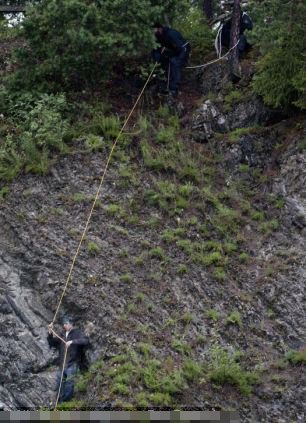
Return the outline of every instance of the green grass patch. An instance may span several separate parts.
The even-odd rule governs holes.
[[[306,351],[298,351],[290,350],[286,355],[286,359],[293,364],[306,364]]]
[[[227,326],[228,325],[230,324],[237,325],[241,330],[243,326],[240,313],[238,313],[240,312],[236,310],[234,311],[228,315],[225,322]]]
[[[100,251],[100,247],[94,242],[89,242],[87,245],[87,252],[90,253],[88,254],[92,256],[96,256],[98,255]]]
[[[222,386],[227,384],[237,386],[241,393],[245,395],[250,395],[252,391],[252,385],[258,381],[258,377],[255,373],[246,371],[242,369],[240,364],[236,361],[236,357],[230,354],[226,351],[218,347],[212,347],[210,355],[210,361],[208,366],[209,370],[209,379],[216,384]]]

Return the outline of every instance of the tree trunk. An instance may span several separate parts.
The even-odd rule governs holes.
[[[236,45],[239,40],[240,34],[240,17],[241,13],[240,0],[234,0],[233,13],[232,11],[231,25],[230,48]],[[238,45],[232,50],[231,50],[229,59],[230,63],[230,67],[231,73],[234,78],[240,77],[239,54]]]
[[[213,8],[212,1],[214,0],[203,0],[203,9],[207,19],[209,22],[213,17]]]

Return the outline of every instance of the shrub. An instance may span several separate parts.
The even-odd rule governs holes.
[[[294,364],[306,364],[306,351],[298,351],[290,350],[286,355],[287,360]]]
[[[265,222],[261,224],[260,224],[259,228],[261,232],[268,235],[272,233],[274,231],[278,229],[279,225],[279,223],[277,219],[272,219],[272,220]]]
[[[8,117],[14,124],[18,123],[18,131],[13,135],[8,134],[5,141],[0,148],[0,178],[11,180],[20,172],[24,169],[29,172],[44,174],[48,170],[50,163],[50,158],[52,153],[66,151],[67,147],[63,141],[64,134],[68,127],[68,121],[62,116],[67,106],[66,100],[64,94],[52,95],[43,95],[36,97],[29,94],[27,95],[21,95],[14,103],[14,97],[9,98],[7,104],[7,109]]]
[[[113,66],[128,58],[138,56],[140,50],[153,48],[154,38],[151,28],[152,22],[161,18],[164,12],[169,17],[175,16],[186,3],[182,0],[175,2],[167,0],[157,5],[155,1],[147,0],[130,0],[127,4],[126,0],[106,0],[98,2],[90,0],[49,0],[47,7],[39,2],[34,2],[33,7],[28,8],[26,16],[23,22],[23,35],[28,46],[18,52],[19,67],[12,82],[15,88],[31,88],[35,86],[42,90],[56,90],[60,87],[66,89],[89,87],[98,81],[105,80]]]
[[[128,284],[132,282],[132,278],[130,274],[126,273],[124,275],[123,273],[120,277],[120,281]]]
[[[171,127],[167,127],[159,130],[156,135],[156,142],[159,144],[164,144],[173,142],[175,139],[175,128]]]
[[[3,201],[8,194],[9,193],[9,189],[8,187],[4,187],[0,189],[0,200]]]
[[[226,279],[226,275],[225,271],[222,267],[218,267],[214,270],[213,274],[216,279],[222,281]]]
[[[227,351],[224,350],[219,347],[213,347],[211,350],[209,368],[209,379],[215,383],[219,385],[229,384],[234,385],[238,387],[241,393],[248,395],[251,393],[251,385],[258,380],[257,376],[253,373],[245,371],[241,368],[240,364],[235,361],[235,356],[230,355]]]
[[[88,253],[92,256],[96,256],[100,251],[100,247],[94,242],[89,242],[87,246],[87,249]]]
[[[186,360],[183,365],[183,373],[187,380],[189,381],[193,381],[197,379],[203,374],[203,370],[202,366],[198,363],[194,361],[189,359],[190,360]]]
[[[204,265],[209,266],[213,264],[218,264],[223,262],[223,257],[220,253],[220,252],[215,251],[205,256],[203,256],[202,261]]]
[[[99,151],[102,149],[103,145],[103,139],[99,136],[91,134],[89,134],[85,139],[85,146],[91,151]]]
[[[232,324],[237,325],[241,330],[242,326],[242,322],[240,313],[236,310],[237,311],[233,311],[227,318],[225,323],[228,325],[228,324]]]
[[[213,309],[208,309],[210,310],[207,310],[206,314],[207,318],[216,322],[217,321],[220,319],[220,314],[217,310]]]
[[[153,248],[150,252],[150,256],[154,258],[160,259],[161,260],[165,259],[165,254],[164,250],[160,247],[155,247],[157,248]]]

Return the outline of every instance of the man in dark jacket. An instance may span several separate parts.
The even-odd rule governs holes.
[[[59,369],[57,373],[56,388],[56,393],[59,390],[65,355],[65,345],[67,348],[67,352],[61,390],[59,397],[59,402],[68,401],[73,397],[75,377],[80,366],[82,357],[83,350],[89,343],[88,338],[82,333],[80,329],[74,328],[73,323],[73,319],[69,316],[65,316],[62,321],[64,330],[64,333],[60,335],[63,341],[54,335],[53,330],[53,324],[51,323],[48,327],[48,335],[47,339],[50,347],[58,348],[59,352]]]
[[[253,22],[249,15],[245,12],[241,12],[240,19],[240,33],[238,47],[239,53],[239,57],[250,48],[250,44],[248,43],[245,35],[244,34],[245,29],[252,30],[253,26]],[[230,45],[231,20],[231,18],[222,24],[221,35],[221,45],[229,49]]]
[[[182,36],[179,32],[174,29],[162,25],[156,22],[153,26],[156,40],[161,46],[160,48],[153,50],[152,55],[154,61],[160,63],[165,71],[168,75],[168,87],[169,93],[176,96],[178,92],[178,87],[181,80],[181,70],[187,63],[190,52],[190,44]]]

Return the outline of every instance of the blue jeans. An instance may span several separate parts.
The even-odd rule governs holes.
[[[183,48],[180,54],[169,58],[165,55],[161,54],[161,48],[157,49],[152,52],[152,56],[153,60],[159,62],[167,74],[169,73],[169,91],[177,92],[179,84],[181,80],[181,72],[182,68],[186,65],[190,52],[190,46],[188,45]]]
[[[61,403],[65,401],[69,401],[73,397],[74,391],[74,387],[75,379],[77,372],[78,368],[76,363],[73,363],[67,366],[64,370],[62,383],[61,387],[61,391],[59,397],[59,401],[57,402]],[[56,381],[56,390],[57,394],[60,386],[61,377],[62,373],[62,369],[61,369],[57,372]]]
[[[180,54],[180,55],[172,57],[169,60],[170,71],[169,80],[169,90],[175,92],[177,92],[179,84],[181,80],[181,70],[185,64],[187,60],[186,59],[186,51],[185,51]]]

